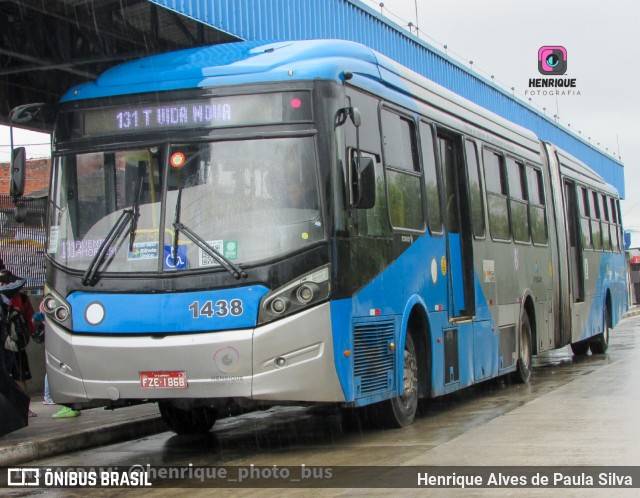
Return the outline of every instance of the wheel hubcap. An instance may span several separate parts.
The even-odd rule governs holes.
[[[408,404],[417,392],[417,363],[415,357],[410,351],[406,350],[404,352],[403,386],[403,391],[402,400],[403,404]]]

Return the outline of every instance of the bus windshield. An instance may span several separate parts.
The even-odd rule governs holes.
[[[175,228],[176,223],[182,224],[234,264],[247,264],[277,257],[302,248],[324,237],[319,201],[314,142],[312,137],[277,138],[181,143],[136,149],[61,155],[55,162],[53,174],[48,254],[55,262],[72,269],[83,270],[97,262],[99,272],[153,272],[219,267],[218,261]],[[116,238],[112,232],[126,211],[130,222],[119,228]],[[108,242],[104,257],[94,259],[110,234],[114,240]]]

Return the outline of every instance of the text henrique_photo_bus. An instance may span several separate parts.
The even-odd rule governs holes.
[[[282,43],[242,42],[190,49],[120,64],[93,81],[71,88],[57,105],[53,141],[45,295],[47,371],[54,401],[78,409],[96,406],[118,407],[137,402],[158,402],[162,417],[176,433],[206,433],[221,416],[281,404],[339,404],[347,408],[366,408],[385,426],[402,427],[412,423],[420,400],[443,395],[485,380],[507,375],[522,383],[530,379],[533,355],[570,344],[574,354],[605,353],[611,331],[628,304],[618,192],[584,163],[536,135],[468,101],[361,44],[338,40],[314,40]],[[21,106],[12,115],[21,121],[38,112],[35,106]]]

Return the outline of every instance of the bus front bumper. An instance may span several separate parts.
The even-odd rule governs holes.
[[[47,372],[54,402],[72,404],[94,403],[103,399],[104,404],[129,400],[242,398],[262,401],[325,402],[344,402],[345,398],[335,367],[329,302],[294,315],[253,329],[213,332],[134,336],[121,334],[105,335],[85,335],[71,334],[51,323],[47,323],[46,348]],[[186,387],[143,387],[142,378],[168,374],[175,377],[177,371],[186,373]]]

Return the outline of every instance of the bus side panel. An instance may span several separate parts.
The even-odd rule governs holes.
[[[331,300],[331,325],[333,336],[333,343],[336,371],[343,390],[347,402],[354,402],[353,363],[352,354],[353,348],[352,325],[352,299]]]
[[[404,334],[406,330],[408,303],[419,300],[427,309],[431,340],[431,383],[433,396],[444,394],[472,384],[481,379],[498,374],[497,362],[498,350],[497,326],[492,320],[479,278],[475,277],[478,307],[482,320],[477,324],[470,322],[453,325],[448,321],[447,302],[448,269],[439,263],[444,256],[444,239],[426,235],[418,238],[401,255],[350,299],[335,300],[331,303],[336,369],[348,401],[358,404],[365,404],[397,395],[402,376]],[[476,361],[483,375],[476,379]],[[395,378],[385,379],[385,373],[392,370]],[[388,357],[391,342],[395,351],[393,358]]]
[[[609,292],[611,300],[611,325],[615,326],[626,310],[626,293],[625,288],[626,284],[624,255],[617,253],[590,251],[584,255],[587,262],[585,266],[585,280],[587,291],[587,296],[584,303],[578,303],[582,306],[574,306],[574,310],[578,311],[576,320],[577,324],[573,331],[572,342],[576,342],[590,338],[603,332],[604,322],[604,314],[607,292]]]

